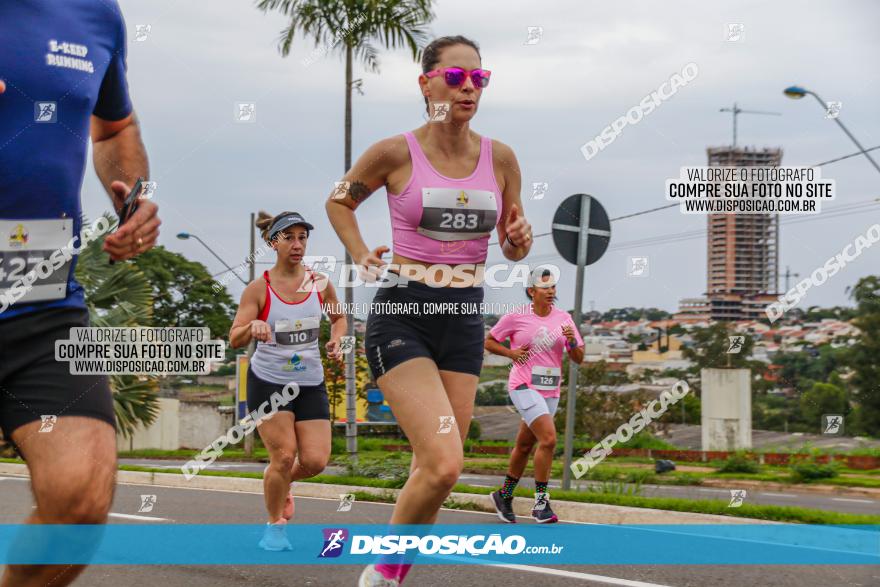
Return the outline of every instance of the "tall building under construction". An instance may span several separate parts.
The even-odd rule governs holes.
[[[707,287],[705,298],[681,299],[678,319],[746,320],[763,318],[766,306],[777,299],[779,286],[779,219],[778,215],[760,214],[710,214],[708,218],[707,251]],[[708,166],[763,167],[775,167],[781,165],[782,149],[758,149],[725,146],[707,148]]]

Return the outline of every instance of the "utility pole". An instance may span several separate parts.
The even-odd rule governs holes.
[[[786,273],[784,274],[785,280],[785,292],[789,292],[789,278],[792,277],[800,277],[800,274],[795,273],[791,273],[790,270],[789,266],[786,266]]]
[[[248,263],[249,267],[249,278],[248,283],[252,283],[255,278],[255,213],[250,213],[250,235]],[[254,447],[254,433],[245,435],[244,449],[246,456],[252,456]],[[250,361],[255,351],[256,343],[252,340],[247,349],[248,361]]]
[[[742,113],[766,115],[772,115],[781,116],[782,113],[774,112],[747,110],[740,109],[736,103],[734,103],[732,108],[724,108],[720,109],[720,112],[731,112],[733,119],[733,139],[732,146],[736,148],[737,140],[737,116]]]
[[[355,351],[346,354],[344,360],[345,370],[346,422],[345,428],[346,448],[351,463],[357,464],[358,460],[357,450],[356,385]],[[352,80],[353,64],[353,49],[351,45],[346,46],[346,78],[348,85],[345,96],[345,124],[344,129],[345,135],[344,174],[350,170],[352,162],[352,147],[351,142],[352,128],[352,87],[362,95],[362,80]],[[347,284],[345,290],[345,300],[346,308],[353,308],[354,296],[354,290],[349,280],[353,260],[347,248],[345,254],[345,272]],[[347,311],[347,336],[355,337],[353,312]]]

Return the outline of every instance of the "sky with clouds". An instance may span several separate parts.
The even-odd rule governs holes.
[[[536,233],[548,232],[555,208],[568,195],[583,192],[598,198],[612,218],[664,205],[664,183],[686,165],[705,165],[707,148],[731,142],[731,116],[718,110],[737,102],[741,108],[779,112],[781,116],[740,115],[738,144],[783,148],[783,165],[810,165],[855,152],[855,146],[812,98],[793,102],[782,94],[784,86],[802,84],[829,101],[842,101],[840,117],[865,147],[880,145],[880,119],[877,115],[880,4],[866,0],[837,2],[559,1],[439,1],[430,28],[432,35],[464,34],[480,44],[484,67],[494,72],[471,128],[513,147],[522,169],[524,210]],[[197,234],[231,265],[242,262],[248,252],[249,212],[297,210],[315,225],[307,254],[343,256],[342,248],[324,213],[324,199],[343,172],[344,62],[334,51],[304,66],[315,45],[300,38],[289,57],[282,58],[276,45],[286,17],[258,12],[253,3],[234,0],[120,0],[129,33],[129,83],[150,157],[163,226],[159,244],[204,263],[215,274],[224,268],[198,242],[175,239],[180,230]],[[676,208],[612,222],[612,248],[586,272],[584,309],[638,306],[675,310],[679,299],[703,294],[706,282],[705,217],[681,214]],[[880,219],[880,175],[862,155],[823,167],[823,177],[836,179],[838,196],[816,217],[782,217],[780,265],[806,276]],[[353,150],[355,158],[376,140],[424,125],[417,66],[404,50],[381,50],[379,74],[355,67],[365,95],[353,95]],[[700,68],[696,78],[588,161],[579,148],[691,61]],[[875,246],[805,298],[803,305],[851,304],[844,290],[863,276],[880,273],[880,246]],[[358,216],[369,246],[392,245],[384,188],[359,207]],[[529,262],[558,262],[563,270],[558,292],[561,307],[573,306],[574,268],[559,258],[549,237],[536,239]],[[83,190],[84,209],[92,219],[110,206],[89,164]],[[523,291],[518,288],[486,291],[487,302],[525,302]],[[256,123],[235,123],[236,102],[256,102]],[[627,277],[630,256],[649,258],[649,276]],[[549,182],[544,199],[531,200],[532,182]],[[544,29],[539,43],[526,44],[528,27]],[[728,24],[742,24],[741,39],[728,41]],[[145,41],[134,40],[137,24],[151,25]],[[375,291],[358,288],[355,301],[367,302]],[[490,251],[488,262],[504,262],[497,244]],[[233,280],[228,289],[237,299],[242,286]],[[681,234],[673,243],[644,241]]]

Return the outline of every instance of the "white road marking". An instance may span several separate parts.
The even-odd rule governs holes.
[[[697,490],[701,492],[718,492],[727,493],[727,491],[718,489],[698,488]]]
[[[875,503],[874,501],[870,500],[860,499],[838,498],[832,498],[833,501],[849,502],[858,503],[866,503],[871,504]]]
[[[792,494],[778,493],[767,493],[763,492],[759,494],[762,495],[770,497],[778,497],[795,498],[800,497],[800,496]]]
[[[27,481],[29,477],[0,477],[0,480],[14,480]]]
[[[112,512],[107,515],[110,517],[140,521],[167,522],[173,521],[173,520],[165,518],[147,516],[133,515],[131,514],[113,513]]]

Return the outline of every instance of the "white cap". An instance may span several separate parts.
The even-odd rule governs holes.
[[[529,280],[529,287],[546,288],[551,287],[556,285],[556,279],[553,272],[547,266],[539,266],[531,272]],[[549,272],[548,279],[546,280],[542,277],[545,271]]]

